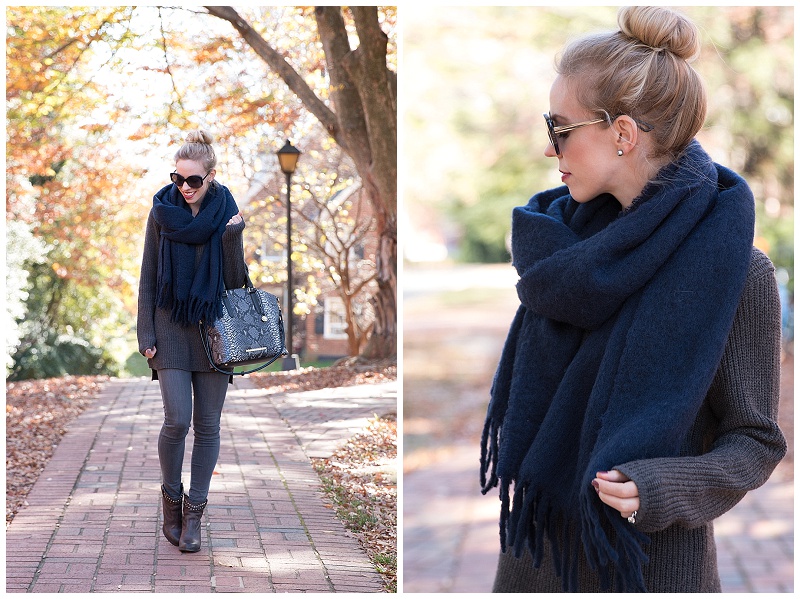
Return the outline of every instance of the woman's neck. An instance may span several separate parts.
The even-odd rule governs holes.
[[[637,197],[639,197],[647,184],[655,178],[658,173],[669,161],[665,158],[657,160],[641,155],[633,168],[628,171],[629,175],[621,183],[619,191],[615,196],[621,205],[623,209],[629,208]]]

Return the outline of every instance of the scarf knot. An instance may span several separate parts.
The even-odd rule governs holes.
[[[238,212],[238,208],[228,188],[213,181],[204,197],[198,214],[193,217],[189,206],[175,184],[167,185],[156,193],[153,200],[153,217],[161,228],[157,281],[156,306],[170,310],[172,321],[185,326],[196,324],[202,320],[212,320],[221,315],[220,295],[224,290],[222,247],[222,235],[230,218]]]
[[[512,546],[517,555],[529,549],[537,561],[543,541],[553,543],[554,565],[566,591],[577,591],[577,555],[581,547],[605,590],[612,585],[609,573],[613,564],[616,590],[642,591],[647,538],[600,501],[590,484],[598,471],[609,471],[629,461],[676,455],[708,391],[721,358],[746,277],[754,232],[754,200],[747,183],[733,172],[713,162],[695,140],[678,160],[662,169],[626,212],[610,194],[579,205],[563,187],[539,193],[512,214],[512,257],[519,276],[517,287],[520,305],[513,320],[495,374],[481,445],[481,485],[484,493],[499,485],[501,502],[501,546]]]

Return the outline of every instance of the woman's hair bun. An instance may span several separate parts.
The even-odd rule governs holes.
[[[680,13],[665,7],[655,6],[635,6],[621,8],[618,13],[618,24],[622,33],[655,50],[663,50],[668,51],[687,61],[693,61],[700,53],[700,37],[698,29],[690,20]]]
[[[213,140],[213,136],[205,130],[199,129],[188,132],[185,143],[178,150],[175,155],[175,161],[184,160],[194,160],[202,163],[208,172],[216,167],[216,156],[212,145]]]
[[[186,143],[200,143],[209,145],[213,143],[213,136],[209,133],[202,129],[198,129],[189,132],[186,137]]]

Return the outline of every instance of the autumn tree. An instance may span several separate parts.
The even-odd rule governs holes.
[[[313,12],[324,54],[328,83],[325,95],[330,98],[333,108],[316,92],[280,52],[276,51],[261,33],[232,7],[206,7],[209,14],[229,22],[270,69],[279,75],[342,149],[353,159],[374,212],[379,243],[376,255],[376,273],[377,291],[373,299],[376,317],[371,337],[361,356],[371,360],[396,356],[397,330],[396,292],[397,288],[397,165],[396,161],[397,133],[396,99],[397,78],[387,62],[388,36],[380,27],[378,8],[374,7],[350,7],[359,45],[353,49],[342,8],[336,7],[316,7]]]
[[[14,224],[12,240],[20,240],[31,234],[37,241],[42,253],[9,263],[9,282],[24,281],[24,289],[9,289],[17,312],[18,329],[14,347],[7,350],[29,366],[38,361],[42,368],[14,369],[16,376],[54,376],[64,373],[64,356],[73,353],[79,363],[83,357],[99,368],[112,363],[108,353],[109,341],[123,336],[125,302],[135,301],[131,288],[135,280],[129,274],[139,248],[130,242],[140,218],[127,200],[138,169],[108,142],[112,134],[108,124],[119,117],[119,107],[109,100],[102,83],[94,79],[97,69],[114,61],[115,53],[131,41],[124,27],[118,26],[131,16],[131,8],[117,7],[94,10],[51,7],[16,7],[7,9],[6,80],[7,137],[6,154],[6,218]],[[8,247],[9,254],[24,251],[22,243]],[[102,41],[104,52],[95,54],[91,49]]]

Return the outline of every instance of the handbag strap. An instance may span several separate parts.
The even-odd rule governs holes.
[[[266,315],[266,311],[264,307],[257,289],[249,285],[246,290],[256,312],[262,315]],[[225,290],[222,295],[221,301],[222,301],[228,313],[231,314],[233,310],[228,298],[230,290]]]
[[[257,289],[249,286],[246,290],[256,312],[262,315],[266,315],[266,312]],[[229,298],[229,292],[232,290],[225,290],[222,295],[221,301],[222,301],[228,313],[231,314],[233,311]]]

